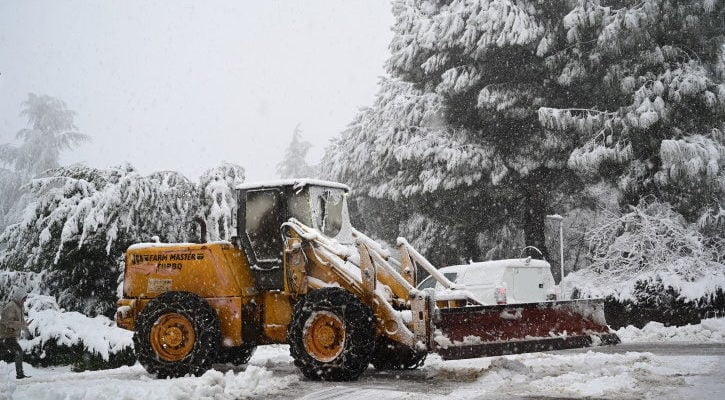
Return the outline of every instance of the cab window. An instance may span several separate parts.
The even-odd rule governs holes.
[[[305,190],[298,191],[288,196],[287,205],[290,217],[293,217],[302,223],[308,226],[312,226],[312,215],[308,189],[303,189]]]
[[[336,237],[342,228],[343,220],[342,214],[344,202],[344,192],[340,190],[326,188],[311,191],[312,199],[314,226],[324,234],[329,237]]]
[[[282,248],[279,217],[280,215],[280,192],[276,190],[262,190],[256,191],[246,192],[246,213],[245,220],[246,232],[249,238],[253,250],[258,261],[272,260],[276,260],[280,258],[280,249]]]

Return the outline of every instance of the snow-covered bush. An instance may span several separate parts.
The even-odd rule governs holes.
[[[682,296],[680,291],[670,286],[665,286],[660,279],[656,279],[636,282],[630,298],[617,297],[610,295],[605,298],[605,311],[607,323],[614,328],[618,328],[631,325],[641,328],[651,321],[658,321],[667,326],[683,326],[689,324],[697,324],[704,318],[714,315],[725,315],[725,290],[720,289],[693,299],[689,299]]]
[[[721,240],[715,241],[708,239],[691,227],[666,203],[644,201],[621,215],[613,215],[586,234],[590,247],[591,262],[589,268],[567,280],[586,293],[624,296],[630,298],[636,282],[661,280],[665,287],[671,286],[688,299],[694,299],[725,286],[725,268],[722,263],[725,258],[725,243]]]
[[[629,208],[626,213],[612,213],[586,234],[590,247],[590,262],[588,266],[567,276],[563,284],[569,295],[607,297],[608,321],[614,325],[643,324],[651,320],[675,324],[695,323],[709,310],[719,310],[725,308],[723,292],[725,288],[725,244],[722,239],[709,238],[697,231],[696,226],[686,223],[683,217],[676,213],[669,204],[656,201],[642,201],[639,206]]]
[[[76,370],[89,370],[114,368],[124,365],[132,365],[135,361],[132,339],[132,332],[117,328],[111,320],[103,316],[98,316],[91,318],[77,312],[66,312],[59,308],[53,297],[40,295],[30,295],[26,304],[29,323],[29,337],[25,333],[19,342],[25,353],[25,361],[35,366],[70,365]],[[7,362],[13,361],[7,358]]]
[[[115,307],[115,287],[120,271],[120,257],[128,245],[140,240],[148,241],[153,234],[172,240],[185,239],[186,232],[178,228],[175,223],[184,215],[194,199],[179,194],[177,188],[166,185],[157,176],[143,177],[128,165],[108,170],[101,170],[80,166],[65,167],[47,172],[46,176],[32,180],[29,186],[36,200],[28,206],[22,221],[7,228],[0,238],[7,247],[0,255],[0,265],[5,269],[46,273],[43,285],[49,294],[56,295],[62,307],[83,312],[90,315],[103,314],[110,315]],[[184,236],[175,236],[180,231]]]

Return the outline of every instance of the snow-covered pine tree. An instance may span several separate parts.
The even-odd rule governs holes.
[[[619,187],[622,205],[638,203],[641,196],[655,194],[712,236],[723,235],[723,120],[723,3],[712,1],[631,1],[575,0],[556,2],[487,0],[400,0],[394,2],[395,25],[388,70],[393,78],[383,80],[375,104],[362,112],[328,151],[325,170],[328,175],[362,188],[362,194],[399,201],[399,207],[413,208],[411,215],[448,219],[452,226],[470,226],[490,239],[498,226],[507,225],[514,233],[523,226],[526,244],[542,245],[544,216],[556,203],[556,212],[576,203],[584,183],[595,183],[603,178]],[[451,213],[461,218],[451,222]]]
[[[28,119],[28,127],[19,131],[16,136],[23,141],[20,145],[4,144],[0,146],[0,160],[10,164],[18,171],[26,172],[34,176],[48,169],[59,167],[59,157],[62,151],[70,149],[90,139],[87,135],[78,132],[74,122],[75,112],[68,109],[64,101],[45,95],[36,95],[31,93],[23,104],[23,108],[20,114]]]
[[[567,163],[583,176],[596,180],[604,178],[620,187],[623,204],[637,205],[641,197],[651,195],[670,204],[691,223],[698,222],[701,231],[713,237],[725,235],[725,214],[722,207],[725,197],[725,134],[725,3],[711,0],[699,1],[649,0],[637,1],[580,0],[563,20],[567,40],[548,47],[542,54],[547,61],[547,69],[558,76],[555,80],[568,101],[558,104],[547,104],[539,111],[540,121],[549,129],[571,134],[578,142]]]
[[[302,132],[299,124],[294,128],[292,139],[285,151],[283,158],[277,165],[277,172],[279,177],[284,179],[289,178],[311,178],[318,176],[317,167],[307,164],[306,158],[309,151],[312,147],[311,143],[302,139]]]
[[[464,243],[456,243],[463,258],[479,258],[495,247],[496,243],[483,243],[504,225],[511,227],[507,240],[515,240],[522,229],[525,243],[546,251],[544,236],[544,220],[556,193],[576,194],[581,187],[580,181],[567,166],[568,149],[573,149],[574,139],[542,128],[536,111],[543,105],[561,103],[566,95],[556,90],[556,81],[548,75],[542,49],[564,36],[561,20],[573,6],[571,2],[438,0],[424,1],[394,1],[395,26],[388,69],[393,78],[383,80],[375,104],[362,112],[331,150],[326,160],[333,165],[326,172],[346,179],[344,165],[364,166],[365,179],[348,181],[354,186],[361,183],[370,196],[404,200],[400,205],[421,204],[421,213],[450,226],[461,226]]]
[[[43,292],[55,295],[62,307],[90,314],[112,314],[115,301],[115,289],[121,266],[121,256],[129,244],[141,241],[150,241],[153,235],[169,241],[186,241],[189,225],[177,226],[197,207],[193,184],[174,173],[160,173],[144,178],[128,165],[108,170],[102,170],[81,166],[63,167],[48,171],[44,176],[31,181],[30,189],[37,201],[29,205],[21,222],[10,226],[0,237],[7,247],[0,255],[0,266],[4,269],[45,273]]]
[[[44,273],[42,293],[54,295],[62,307],[91,315],[100,314],[111,315],[115,307],[117,280],[121,271],[123,253],[131,244],[156,240],[167,242],[187,242],[198,240],[198,231],[192,219],[200,215],[210,222],[209,226],[221,226],[228,232],[229,222],[233,220],[233,207],[229,207],[234,187],[243,180],[244,173],[241,167],[231,164],[224,164],[205,173],[200,184],[196,185],[178,173],[169,171],[142,176],[129,165],[103,170],[80,166],[63,167],[47,171],[44,175],[31,181],[30,190],[37,199],[26,209],[23,221],[8,227],[0,237],[4,249],[0,253],[0,269]]]
[[[461,145],[441,122],[441,104],[439,96],[419,90],[413,84],[396,79],[383,78],[380,83],[380,89],[373,105],[361,111],[339,138],[335,139],[327,150],[322,164],[324,177],[348,183],[352,186],[354,199],[363,218],[353,218],[359,228],[383,239],[393,241],[399,235],[404,235],[437,264],[477,256],[475,248],[476,232],[469,235],[466,226],[472,226],[481,221],[482,214],[469,213],[469,205],[449,204],[463,199],[447,191],[479,179],[481,173],[473,167],[482,157],[480,149]],[[447,231],[444,240],[428,241],[433,231]],[[474,219],[460,225],[456,220],[464,215]],[[455,212],[444,211],[448,206],[457,207]],[[469,248],[460,252],[457,246]]]
[[[21,116],[27,118],[27,127],[19,131],[16,136],[21,142],[18,146],[8,143],[0,145],[0,163],[7,165],[9,169],[0,169],[0,233],[9,223],[17,221],[20,217],[20,213],[29,200],[21,187],[33,177],[48,169],[58,167],[60,155],[63,151],[69,150],[86,141],[91,140],[89,136],[78,132],[74,122],[75,111],[69,110],[64,101],[45,95],[36,95],[31,93],[22,104]]]
[[[635,280],[642,286],[658,284],[690,301],[711,295],[724,285],[722,239],[725,235],[725,175],[723,168],[725,153],[725,4],[714,1],[646,1],[579,1],[563,21],[567,44],[550,48],[547,55],[550,70],[559,72],[558,81],[569,97],[568,104],[544,107],[539,110],[540,121],[549,129],[575,136],[578,142],[568,161],[569,166],[589,182],[604,180],[618,187],[623,212],[615,212],[589,232],[591,267],[569,278],[571,284],[588,294],[616,294],[626,298],[637,291],[631,288]]]

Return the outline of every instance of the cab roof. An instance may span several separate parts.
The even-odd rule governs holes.
[[[236,189],[243,190],[266,188],[270,188],[287,186],[291,186],[295,189],[299,189],[305,186],[319,186],[340,189],[349,192],[350,188],[346,185],[336,182],[307,178],[297,178],[293,179],[288,179],[267,181],[253,182],[241,184],[236,187]]]

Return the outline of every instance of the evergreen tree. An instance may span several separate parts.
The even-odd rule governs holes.
[[[567,41],[548,50],[549,68],[559,74],[557,80],[566,97],[566,102],[547,105],[539,110],[540,120],[547,128],[576,137],[576,148],[569,157],[568,165],[589,181],[604,179],[616,184],[622,192],[621,204],[637,205],[640,198],[650,195],[669,203],[690,222],[698,222],[701,230],[714,237],[725,235],[725,215],[722,206],[725,195],[725,176],[722,168],[725,163],[725,30],[725,4],[713,1],[579,1],[562,21]]]
[[[0,268],[7,270],[26,271],[44,275],[43,285],[38,291],[56,296],[61,307],[93,315],[100,314],[112,315],[115,305],[117,280],[122,267],[123,253],[131,244],[156,240],[167,242],[188,242],[199,238],[193,218],[200,215],[215,226],[232,221],[237,207],[219,205],[220,198],[229,205],[228,195],[243,180],[244,172],[240,166],[225,164],[203,174],[204,180],[198,186],[176,172],[160,172],[143,177],[129,165],[103,170],[80,166],[63,167],[47,171],[45,175],[30,181],[30,190],[37,200],[29,205],[21,222],[8,227],[0,237],[0,241],[5,247],[0,253]]]
[[[316,168],[307,164],[306,158],[308,151],[313,147],[311,143],[302,139],[300,126],[298,123],[293,132],[292,140],[285,151],[284,158],[277,165],[277,172],[280,178],[296,178],[315,177],[317,174]]]
[[[522,0],[401,0],[394,2],[395,25],[388,70],[393,78],[383,79],[375,103],[360,113],[325,157],[325,173],[361,189],[357,196],[391,199],[412,212],[397,214],[402,229],[414,218],[418,227],[421,216],[458,232],[446,235],[466,258],[497,253],[495,241],[533,245],[544,250],[544,215],[590,201],[584,186],[604,179],[619,186],[622,204],[637,204],[641,196],[652,194],[672,203],[690,221],[700,220],[702,225],[722,227],[722,151],[723,5],[712,1],[576,1],[546,2]]]
[[[563,191],[575,194],[581,183],[566,167],[566,152],[572,141],[544,130],[538,122],[537,110],[551,93],[545,86],[544,60],[538,55],[542,39],[557,36],[556,16],[564,14],[565,2],[503,1],[396,1],[393,9],[396,19],[388,69],[394,78],[384,80],[375,105],[362,114],[376,113],[385,108],[381,117],[368,117],[380,123],[366,123],[363,115],[353,123],[335,152],[344,159],[352,152],[359,155],[358,146],[365,141],[382,148],[384,173],[368,175],[380,185],[368,193],[374,197],[403,197],[406,204],[421,204],[423,214],[459,231],[458,251],[464,258],[479,258],[494,249],[495,243],[480,243],[508,225],[505,241],[518,242],[520,228],[524,233],[523,240],[516,245],[533,245],[547,253],[544,238],[544,217],[551,208],[551,193]]]
[[[7,165],[10,169],[0,169],[0,233],[9,224],[18,220],[21,212],[24,207],[30,200],[21,188],[25,184],[33,177],[48,169],[59,167],[59,156],[64,150],[69,150],[90,139],[87,135],[78,132],[74,122],[75,113],[67,108],[66,104],[62,101],[46,95],[29,94],[27,100],[22,103],[23,108],[20,115],[27,118],[28,126],[17,133],[16,138],[21,140],[20,145],[4,144],[0,145],[0,163]]]
[[[87,135],[78,132],[74,122],[75,111],[69,110],[63,101],[46,95],[36,95],[31,93],[23,104],[21,115],[27,118],[28,126],[17,133],[16,137],[22,140],[21,144],[17,146],[6,144],[0,145],[0,160],[10,165],[17,171],[25,173],[32,177],[48,169],[59,167],[59,158],[62,151],[69,150],[90,139]]]

